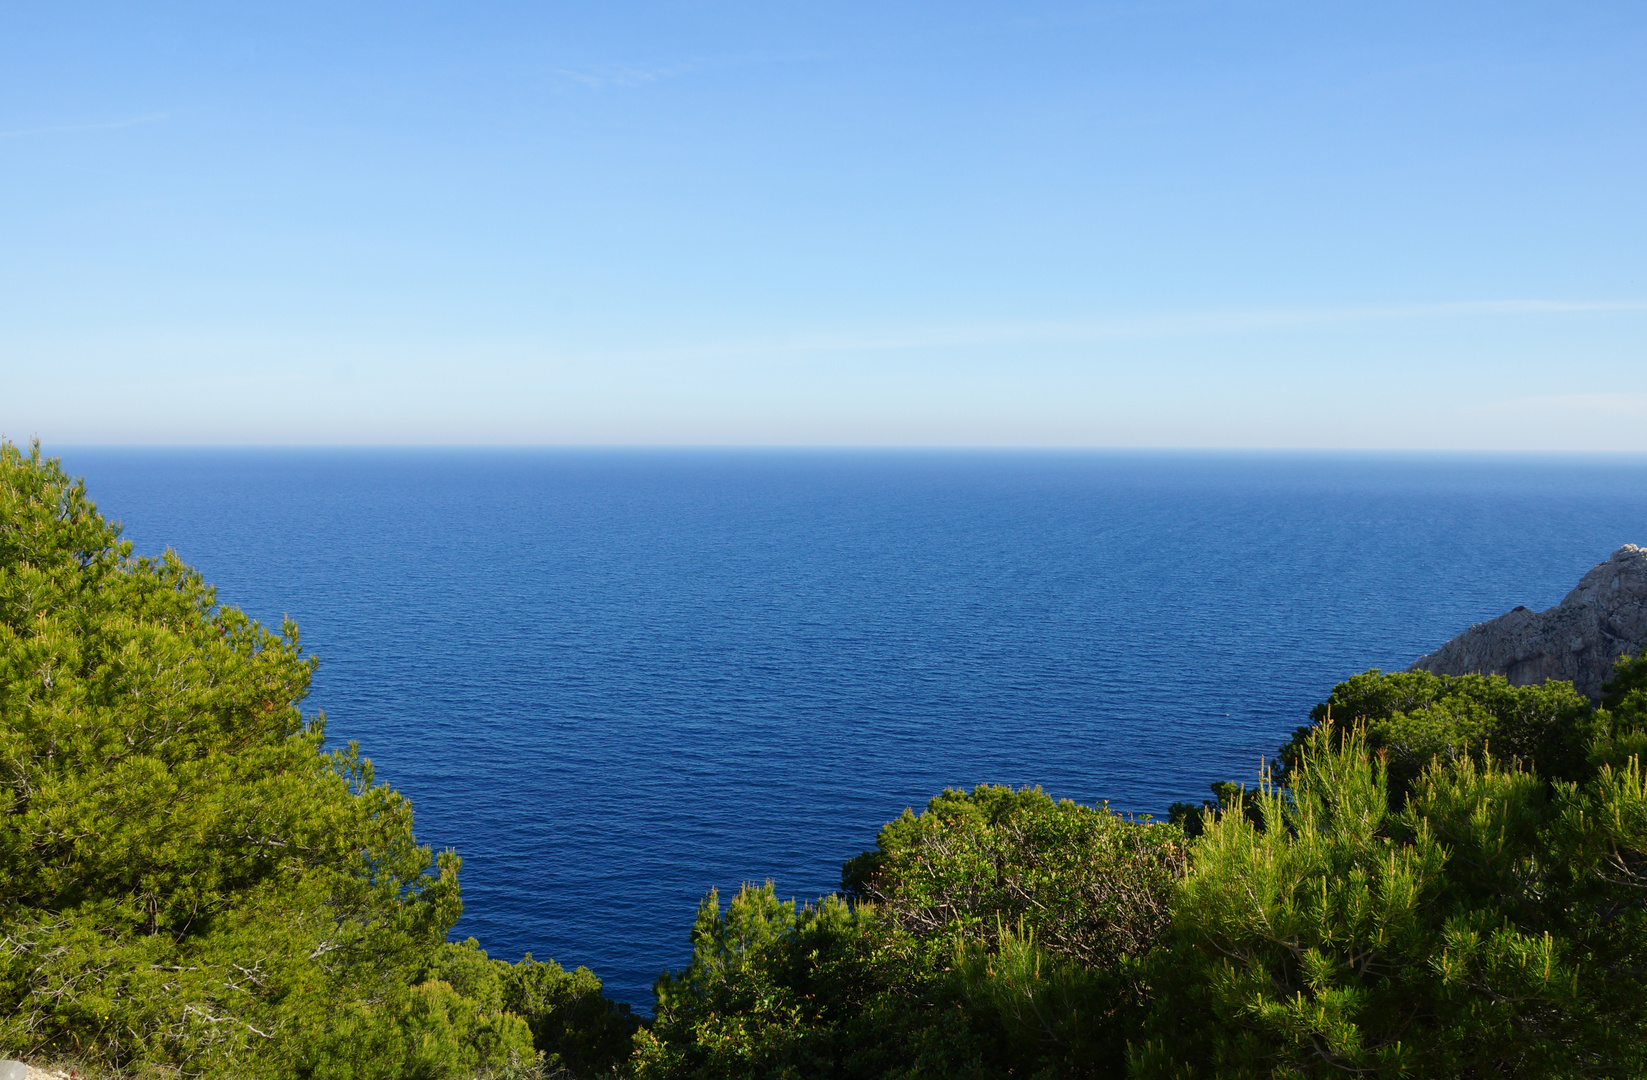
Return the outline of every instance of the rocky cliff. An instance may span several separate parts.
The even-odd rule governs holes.
[[[1409,670],[1425,670],[1438,674],[1503,673],[1515,685],[1537,684],[1548,679],[1570,680],[1580,692],[1597,699],[1618,655],[1639,652],[1647,643],[1647,549],[1627,544],[1587,573],[1559,605],[1537,613],[1520,606],[1507,614],[1473,626],[1414,663]]]

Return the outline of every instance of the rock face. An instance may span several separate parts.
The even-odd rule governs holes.
[[[57,1080],[63,1074],[56,1072],[48,1072],[33,1068],[19,1061],[7,1059],[0,1062],[0,1080]]]
[[[1560,604],[1537,614],[1523,607],[1472,627],[1414,663],[1408,670],[1425,670],[1436,674],[1501,673],[1514,685],[1537,684],[1549,679],[1570,680],[1578,691],[1592,698],[1599,698],[1602,684],[1610,677],[1614,658],[1625,653],[1635,654],[1647,645],[1647,549],[1628,544],[1588,572]]]

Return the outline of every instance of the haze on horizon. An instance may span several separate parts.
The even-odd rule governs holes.
[[[48,444],[880,445],[1647,451],[1647,8],[1639,4],[1190,2],[1160,3],[760,4],[10,5],[0,27],[0,433]]]

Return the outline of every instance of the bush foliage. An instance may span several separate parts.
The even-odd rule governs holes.
[[[540,1052],[606,1053],[605,1013],[567,1039],[562,1006],[589,1013],[600,988],[589,974],[523,964],[512,997],[465,996],[444,980],[445,936],[461,912],[457,858],[416,844],[409,802],[379,783],[357,747],[325,752],[323,717],[300,711],[314,670],[290,622],[277,635],[216,601],[213,591],[174,555],[139,559],[57,463],[0,443],[0,911],[0,1048],[32,1056],[65,1056],[107,1069],[187,1075],[279,1077],[440,1077],[535,1070]]]
[[[1157,958],[1150,1035],[1133,1056],[1138,1076],[1640,1076],[1647,1069],[1642,1010],[1647,991],[1643,890],[1647,890],[1647,790],[1636,759],[1619,772],[1605,764],[1586,783],[1548,782],[1518,765],[1491,758],[1435,761],[1416,778],[1402,810],[1393,809],[1386,763],[1360,726],[1341,732],[1323,724],[1304,741],[1292,763],[1290,789],[1262,783],[1256,799],[1263,828],[1239,814],[1220,814],[1192,849],[1192,866],[1175,905],[1172,934]]]
[[[1055,801],[1037,790],[980,787],[969,793],[949,791],[933,799],[923,814],[908,813],[882,829],[876,849],[845,864],[846,894],[807,907],[778,899],[771,884],[743,888],[723,910],[713,892],[701,908],[692,934],[693,960],[685,971],[658,980],[656,1021],[639,1039],[636,1067],[640,1077],[841,1077],[1055,1075],[1118,1076],[1125,1063],[1125,1042],[1116,1040],[1142,1013],[1141,961],[1165,926],[1172,890],[1185,858],[1176,828],[1131,823],[1103,809]]]

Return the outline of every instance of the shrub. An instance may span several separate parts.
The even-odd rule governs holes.
[[[881,829],[876,849],[848,862],[843,871],[843,889],[877,902],[893,922],[940,953],[949,954],[960,940],[993,944],[1004,927],[1027,927],[1043,948],[1092,968],[1120,966],[1146,953],[1165,924],[1174,882],[1184,868],[1183,836],[1176,827],[1134,822],[1101,808],[1054,800],[1038,789],[980,786],[971,792],[947,791],[931,800],[921,816],[909,811]]]
[[[531,1029],[494,994],[477,1001],[423,975],[460,912],[457,857],[416,844],[408,800],[379,783],[356,746],[325,752],[324,717],[300,711],[316,662],[302,654],[295,625],[274,634],[229,607],[175,554],[139,559],[57,463],[0,441],[0,1048],[31,1056],[62,1056],[107,1069],[234,1077],[442,1077],[537,1068]],[[530,966],[510,975],[522,989],[576,984],[562,996],[585,1003],[600,988],[582,973],[562,978]]]
[[[639,1023],[627,1005],[616,1004],[602,994],[602,982],[585,966],[568,973],[558,963],[536,961],[529,953],[516,965],[489,958],[472,937],[461,943],[444,943],[429,961],[423,978],[442,981],[486,1012],[506,1012],[522,1020],[531,1034],[531,1044],[544,1055],[544,1066],[552,1071],[565,1069],[585,1077],[610,1072],[631,1053],[633,1035]]]
[[[1009,1072],[1047,1077],[1120,1075],[1127,1036],[1144,1014],[1141,960],[1165,925],[1173,884],[1185,861],[1180,832],[1172,827],[1132,823],[1101,809],[1054,801],[1036,789],[981,787],[971,792],[945,792],[920,815],[908,812],[882,829],[875,849],[845,864],[842,882],[848,894],[803,907],[778,899],[771,885],[741,890],[723,910],[715,893],[699,908],[689,968],[658,980],[656,1022],[637,1037],[637,1071],[641,1077],[993,1077]]]
[[[1256,798],[1265,826],[1258,829],[1241,814],[1220,814],[1193,848],[1191,870],[1174,906],[1172,932],[1151,963],[1156,989],[1150,1036],[1135,1049],[1133,1066],[1140,1077],[1362,1075],[1432,1077],[1589,1075],[1638,1076],[1647,1068],[1647,1033],[1640,1004],[1647,992],[1647,789],[1636,760],[1620,771],[1604,764],[1588,783],[1549,783],[1519,765],[1484,755],[1434,761],[1419,774],[1403,811],[1390,810],[1387,770],[1362,730],[1322,726],[1301,741],[1287,791],[1264,781]]]
[[[1305,745],[1329,718],[1338,721],[1330,730],[1340,734],[1359,724],[1370,750],[1386,754],[1388,786],[1398,805],[1431,760],[1453,761],[1468,757],[1479,762],[1487,752],[1503,761],[1517,761],[1548,779],[1581,779],[1589,774],[1588,750],[1595,732],[1592,704],[1567,682],[1551,681],[1531,686],[1513,686],[1501,675],[1438,676],[1424,671],[1385,673],[1374,669],[1337,684],[1327,702],[1317,705],[1311,714],[1312,726],[1299,728],[1278,754],[1278,779],[1285,784]]]

